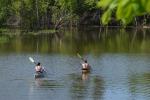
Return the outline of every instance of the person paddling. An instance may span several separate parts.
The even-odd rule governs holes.
[[[44,69],[44,67],[42,67],[40,62],[39,61],[35,67],[35,71],[38,73],[43,73]]]
[[[91,68],[91,67],[88,63],[86,59],[84,59],[78,52],[77,55],[83,62],[82,64],[81,62],[82,68],[82,72],[85,73],[90,72]]]
[[[86,58],[82,64],[82,70],[90,70],[90,65],[88,64]]]

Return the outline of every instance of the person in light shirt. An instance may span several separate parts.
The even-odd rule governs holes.
[[[90,70],[90,66],[87,62],[87,60],[83,60],[85,61],[82,63],[82,70]]]
[[[41,66],[41,65],[39,61],[35,67],[35,71],[38,73],[42,73],[44,71],[44,67]]]

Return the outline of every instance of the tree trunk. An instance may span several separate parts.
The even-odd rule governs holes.
[[[39,27],[39,13],[38,4],[38,0],[36,0],[36,10],[37,22],[37,30]]]

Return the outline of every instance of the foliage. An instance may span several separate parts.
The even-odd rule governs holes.
[[[21,19],[21,20],[19,24],[22,28],[29,29],[48,28],[49,28],[50,24],[55,24],[62,16],[64,20],[67,20],[71,22],[71,23],[78,22],[76,21],[83,17],[86,12],[100,9],[96,7],[100,7],[105,10],[105,11],[102,17],[102,23],[107,25],[110,20],[115,17],[118,21],[120,21],[124,24],[128,24],[137,16],[139,16],[147,14],[150,12],[149,5],[150,7],[150,0],[0,0],[0,26],[8,24],[7,23],[9,18],[13,16],[18,16],[16,17]],[[143,25],[144,24],[150,21],[148,19],[146,16],[143,21]]]
[[[123,23],[124,24],[129,24],[133,19],[134,18],[137,16],[143,15],[149,13],[150,13],[150,9],[149,8],[150,4],[150,0],[100,0],[98,3],[98,7],[102,7],[105,11],[106,10],[104,14],[103,13],[102,21],[105,25],[106,24],[110,21],[112,15],[112,11],[115,11],[116,18],[117,20],[121,20]]]
[[[4,21],[6,21],[6,17],[7,19],[8,17],[11,13],[11,0],[0,0],[0,23],[6,22]],[[1,24],[0,25],[1,27]]]
[[[20,25],[24,28],[31,29],[42,27],[42,25],[48,24],[46,26],[53,21],[59,20],[60,15],[62,17],[67,17],[64,19],[73,20],[77,20],[75,19],[83,15],[83,13],[89,10],[95,9],[97,0],[0,0],[0,19],[1,25],[4,25],[11,16],[16,16],[20,17],[21,21]],[[53,20],[54,19],[56,20]]]

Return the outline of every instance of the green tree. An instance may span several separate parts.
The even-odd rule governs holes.
[[[60,20],[60,18],[63,18],[66,22],[66,19],[69,23],[74,23],[78,21],[79,19],[83,17],[84,13],[90,11],[94,9],[98,9],[96,7],[96,2],[97,4],[98,0],[0,0],[0,25],[3,25],[7,23],[9,18],[12,18],[16,17],[20,19],[20,24],[23,29],[34,29],[49,28],[51,24],[52,24]]]
[[[10,16],[12,12],[11,8],[12,2],[12,0],[0,0],[0,24],[1,22],[0,27],[2,24],[3,23],[7,21],[5,20],[9,17],[7,16]]]
[[[102,20],[103,24],[108,24],[108,23],[111,19],[112,13],[115,12],[115,15],[117,20],[121,20],[123,23],[124,24],[129,24],[133,19],[134,18],[137,16],[145,15],[146,14],[150,13],[150,9],[149,8],[150,4],[150,0],[100,0],[98,3],[98,7],[102,7],[105,11],[102,17]]]

